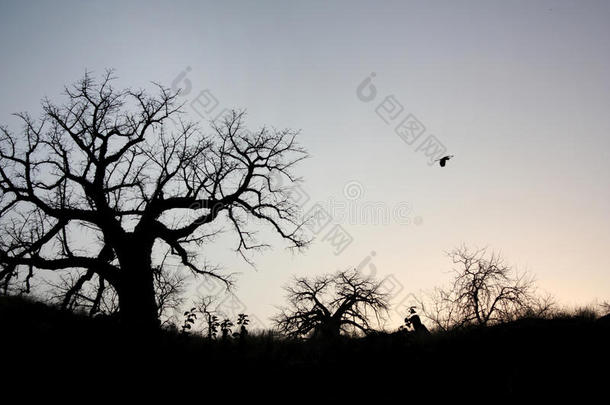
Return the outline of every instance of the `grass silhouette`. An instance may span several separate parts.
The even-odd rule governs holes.
[[[363,379],[380,389],[394,379],[426,389],[439,390],[445,392],[502,393],[509,396],[533,392],[545,393],[560,390],[578,390],[582,387],[601,387],[607,376],[602,372],[610,357],[607,345],[610,334],[610,323],[606,317],[598,318],[590,311],[563,313],[548,319],[525,318],[510,323],[486,327],[474,327],[446,332],[434,332],[428,336],[417,336],[401,333],[378,333],[358,338],[343,337],[335,340],[300,340],[284,338],[270,331],[248,335],[246,339],[210,340],[198,335],[165,330],[154,336],[139,336],[125,330],[114,320],[75,314],[20,297],[0,297],[1,345],[20,355],[11,368],[34,369],[51,363],[56,371],[80,365],[93,369],[106,367],[111,371],[126,367],[145,367],[149,363],[161,370],[184,371],[197,364],[197,375],[204,379],[215,378],[233,381],[253,379],[263,375],[270,379],[306,376],[334,381]]]

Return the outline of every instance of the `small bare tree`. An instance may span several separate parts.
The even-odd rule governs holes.
[[[372,330],[371,320],[375,320],[378,324],[387,312],[389,306],[387,293],[382,291],[381,283],[364,277],[357,270],[349,270],[313,278],[295,278],[291,284],[285,288],[289,305],[280,309],[281,313],[274,318],[274,322],[279,330],[289,336],[294,337],[317,336],[328,338],[338,336],[342,333],[359,332],[368,332]]]
[[[215,307],[217,304],[217,298],[212,296],[203,296],[197,301],[196,306],[197,310],[203,315],[202,319],[204,324],[206,337],[210,340],[216,337],[220,324]]]
[[[534,278],[526,273],[519,273],[505,263],[499,254],[492,252],[488,255],[486,249],[471,250],[463,246],[452,251],[448,255],[456,266],[453,270],[455,275],[450,288],[437,288],[424,299],[420,299],[419,303],[425,316],[433,322],[435,326],[444,330],[469,325],[486,325],[514,320],[527,315],[542,316],[551,310],[553,303],[551,296],[538,296]]]

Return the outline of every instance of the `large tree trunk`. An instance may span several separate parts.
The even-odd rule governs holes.
[[[130,328],[147,329],[155,329],[159,327],[158,310],[155,298],[152,273],[136,272],[124,275],[119,292],[119,303],[121,320]]]
[[[317,328],[316,333],[318,337],[325,339],[333,339],[339,337],[341,332],[341,325],[340,320],[332,317],[327,319]]]
[[[121,269],[121,277],[118,290],[120,317],[127,327],[133,330],[138,330],[145,331],[157,329],[160,324],[158,317],[158,310],[155,296],[153,272],[151,266],[151,249],[147,246],[142,246],[133,243],[126,252],[118,255]]]

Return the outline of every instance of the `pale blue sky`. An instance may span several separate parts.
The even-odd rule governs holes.
[[[610,259],[605,250],[610,246],[610,175],[606,166],[610,156],[610,3],[605,1],[503,1],[187,2],[0,1],[0,48],[2,52],[0,122],[17,125],[10,113],[23,110],[38,114],[42,96],[58,98],[63,85],[78,79],[86,69],[99,73],[109,66],[115,68],[121,85],[140,87],[152,80],[169,85],[186,67],[193,88],[186,101],[209,88],[223,106],[247,108],[251,124],[302,129],[301,142],[313,156],[298,168],[312,203],[332,199],[347,202],[342,190],[350,180],[360,183],[365,192],[357,203],[383,202],[390,208],[408,202],[411,218],[421,218],[421,223],[377,225],[341,223],[355,241],[337,257],[327,243],[317,242],[303,255],[286,254],[279,242],[274,251],[257,255],[258,272],[232,254],[230,241],[223,237],[203,254],[240,273],[237,294],[253,314],[265,320],[283,300],[281,288],[293,274],[316,274],[355,266],[374,250],[378,275],[393,275],[405,288],[397,298],[446,282],[451,265],[443,253],[462,243],[500,249],[510,263],[537,276],[540,286],[568,305],[610,298]],[[431,166],[375,114],[375,106],[387,95],[394,95],[408,113],[414,114],[456,157],[443,169]],[[372,71],[379,98],[367,104],[356,98],[356,88]]]

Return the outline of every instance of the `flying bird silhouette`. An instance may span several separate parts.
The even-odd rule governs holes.
[[[448,160],[454,157],[454,155],[448,155],[436,160],[440,162],[440,166],[444,168]]]

